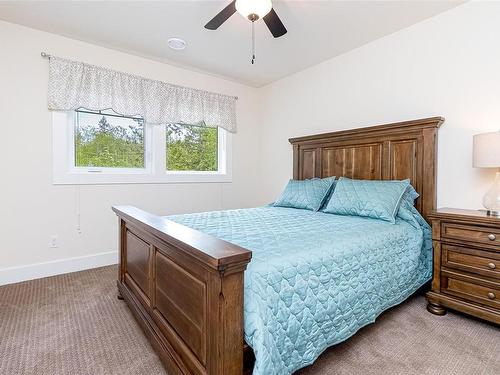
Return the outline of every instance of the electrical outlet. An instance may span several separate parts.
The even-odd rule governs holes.
[[[49,238],[49,248],[58,248],[59,246],[58,240],[58,236],[56,235],[51,235]]]

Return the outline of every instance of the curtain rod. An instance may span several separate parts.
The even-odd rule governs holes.
[[[47,53],[42,51],[41,53],[41,57],[44,58],[48,59],[52,58],[52,55],[51,55]],[[237,101],[239,99],[238,96],[234,96],[234,97]]]

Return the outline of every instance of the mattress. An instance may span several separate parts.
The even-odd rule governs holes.
[[[244,322],[245,340],[253,349],[256,358],[254,375],[289,374],[312,363],[328,347],[347,339],[362,327],[372,322],[385,310],[402,302],[432,277],[432,245],[429,225],[411,205],[407,204],[400,207],[395,224],[376,219],[328,214],[293,208],[265,207],[169,216],[168,219],[254,251],[245,275],[244,296]]]

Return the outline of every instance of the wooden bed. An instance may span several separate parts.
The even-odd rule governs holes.
[[[120,261],[118,279],[119,298],[124,298],[170,374],[203,374],[220,375],[239,374],[252,370],[252,350],[244,343],[243,324],[243,306],[244,272],[252,256],[251,251],[130,206],[112,207],[119,218],[120,237]],[[437,130],[444,120],[440,117],[430,118],[384,125],[295,138],[289,140],[293,147],[293,179],[307,179],[315,177],[342,176],[360,179],[410,179],[420,196],[415,205],[425,218],[436,205]]]

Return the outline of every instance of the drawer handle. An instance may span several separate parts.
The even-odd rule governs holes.
[[[489,234],[488,237],[488,239],[492,241],[496,240],[496,238],[495,234]]]
[[[496,269],[496,265],[494,263],[490,262],[489,264],[488,262],[488,267],[493,270]]]
[[[497,297],[496,296],[493,292],[489,292],[488,294],[488,298],[491,300],[493,300]]]

